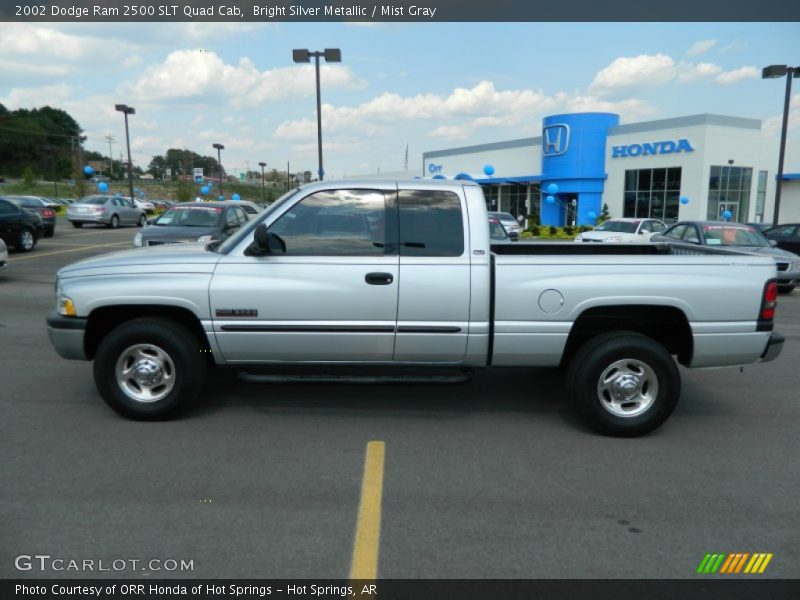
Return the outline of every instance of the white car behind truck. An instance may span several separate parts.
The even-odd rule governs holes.
[[[628,436],[644,434],[663,423],[675,408],[681,391],[677,362],[688,367],[732,366],[774,359],[782,349],[783,337],[772,331],[777,294],[775,262],[769,257],[690,253],[670,244],[491,244],[482,188],[472,183],[416,180],[321,182],[292,191],[222,244],[184,244],[130,250],[87,259],[60,269],[56,283],[57,309],[48,316],[49,337],[59,354],[68,359],[94,360],[94,377],[101,396],[115,411],[135,419],[171,418],[199,396],[210,367],[234,367],[256,380],[264,368],[303,367],[312,374],[344,368],[369,378],[393,369],[453,369],[567,367],[568,394],[588,423],[602,433]]]

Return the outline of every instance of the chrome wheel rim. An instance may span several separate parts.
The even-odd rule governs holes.
[[[137,402],[146,403],[156,402],[167,396],[175,386],[175,368],[174,363],[170,356],[161,348],[152,344],[138,344],[129,347],[122,352],[116,364],[115,373],[118,386],[128,397]]]
[[[597,386],[598,399],[605,410],[618,417],[631,418],[642,414],[651,407],[658,395],[659,385],[655,371],[648,364],[636,359],[623,359],[614,362],[604,369],[599,378]]]
[[[34,243],[34,239],[32,233],[26,230],[21,233],[21,244],[25,250],[29,250],[33,247]]]
[[[110,222],[111,228],[117,228],[117,227],[119,223],[118,219],[115,215],[114,217],[112,217]]]

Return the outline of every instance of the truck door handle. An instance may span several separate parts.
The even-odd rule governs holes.
[[[366,274],[365,279],[366,283],[372,285],[390,285],[393,281],[393,275],[390,273],[376,272]]]

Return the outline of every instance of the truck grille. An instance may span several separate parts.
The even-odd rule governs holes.
[[[777,265],[777,270],[780,271],[786,271],[788,268],[788,263],[780,262],[778,262]]]

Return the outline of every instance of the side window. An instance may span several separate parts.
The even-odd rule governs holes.
[[[382,256],[386,251],[386,209],[384,192],[376,190],[361,190],[333,190],[318,192],[306,197],[288,211],[269,227],[269,231],[281,237],[286,242],[286,256]]]
[[[651,221],[652,227],[652,231],[655,233],[659,233],[664,231],[665,227],[661,222],[655,221]]]
[[[240,225],[245,225],[248,221],[248,215],[246,210],[241,207],[237,207],[236,209],[237,211]]]
[[[686,231],[683,237],[684,241],[691,243],[701,243],[699,238],[695,226],[688,226]]]
[[[681,239],[688,225],[677,225],[665,233],[664,235],[668,237],[677,239]]]
[[[459,198],[455,193],[448,191],[414,190],[400,190],[399,195],[399,218],[400,252],[401,256],[462,256],[465,247],[461,204]]]
[[[11,203],[5,200],[0,200],[0,215],[7,214],[15,214],[17,211],[16,207]]]
[[[115,206],[123,206],[123,204],[121,200],[117,198],[113,198],[112,200],[112,204]]]
[[[238,213],[235,207],[228,207],[226,211],[225,219],[225,223],[226,227],[237,227],[240,225]]]

